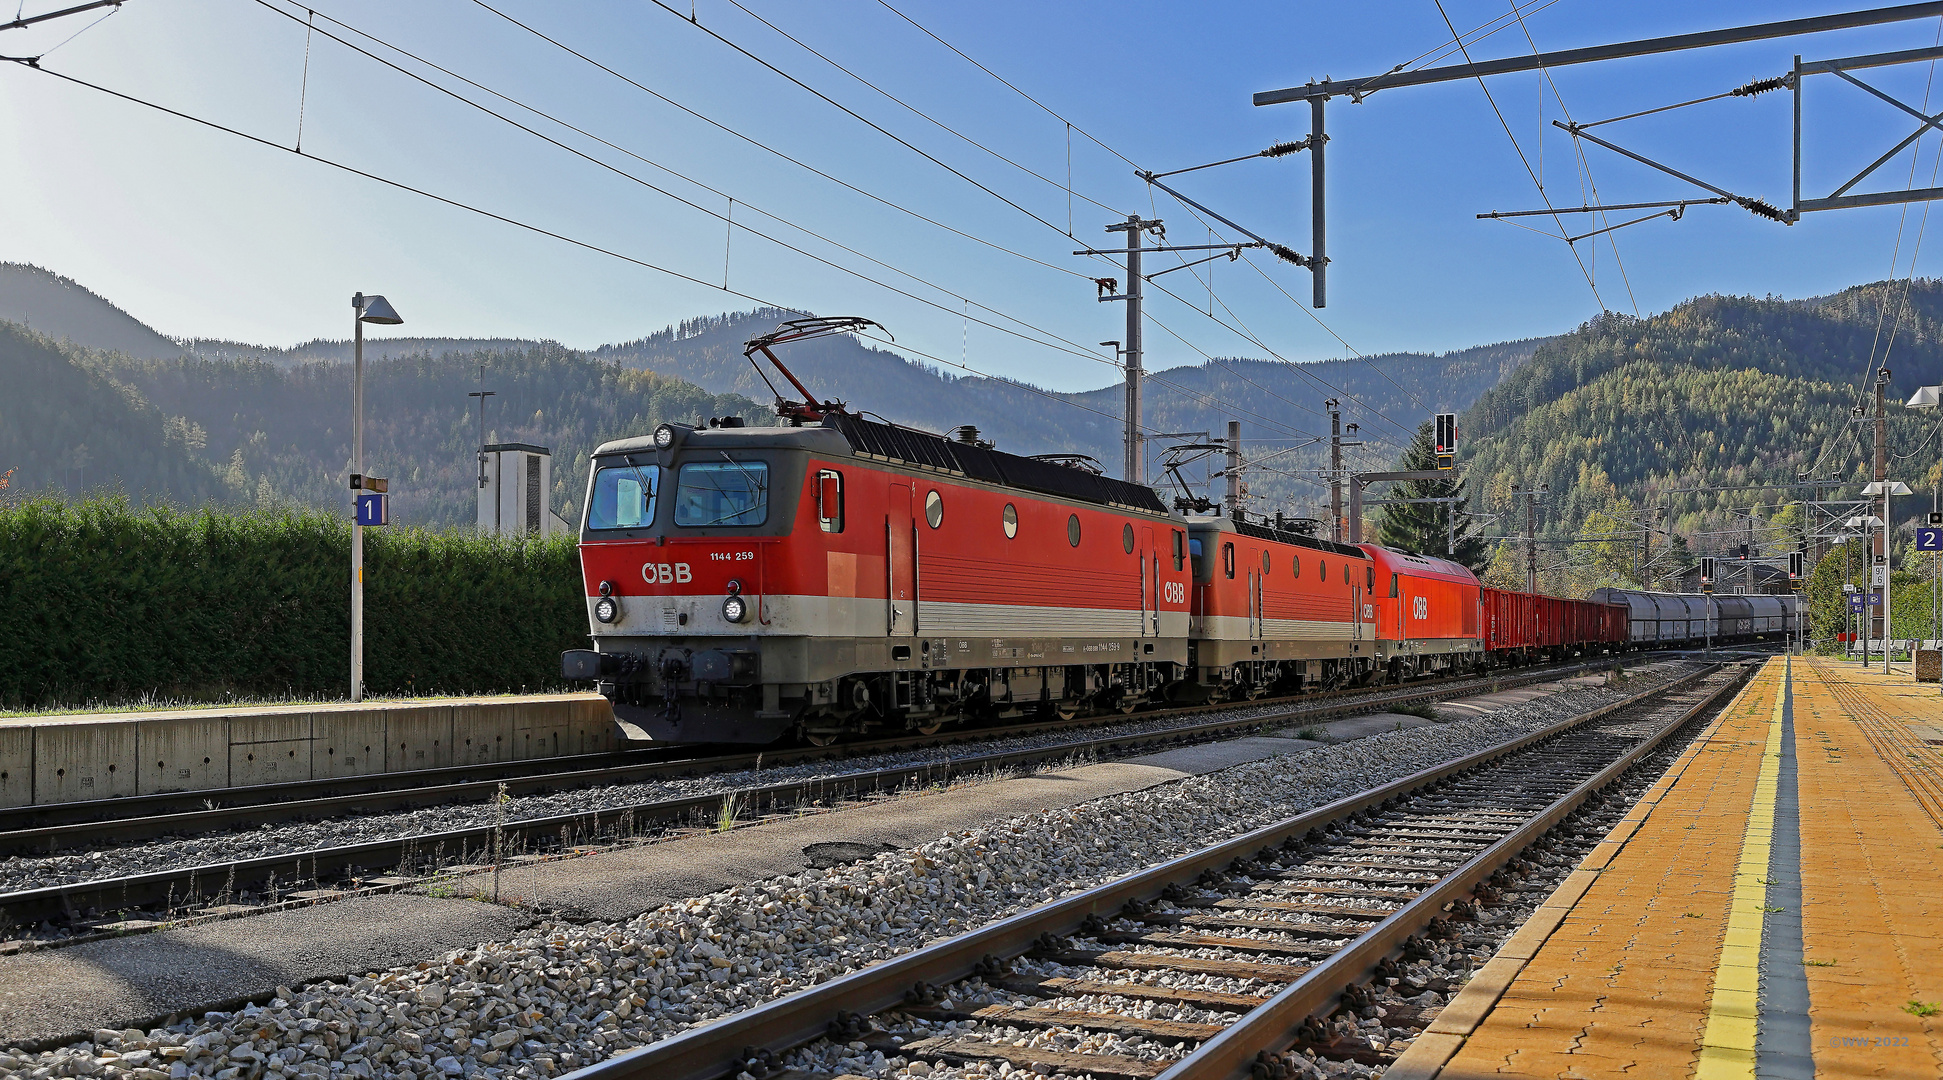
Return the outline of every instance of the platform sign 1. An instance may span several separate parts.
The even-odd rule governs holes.
[[[1943,528],[1920,528],[1916,530],[1917,550],[1922,551],[1943,551]]]
[[[1848,595],[1849,608],[1851,612],[1861,613],[1871,608],[1879,607],[1881,602],[1881,593],[1856,593]]]
[[[388,525],[388,495],[382,493],[369,492],[357,494],[356,499],[355,521],[358,525],[368,527]]]
[[[1453,468],[1457,436],[1456,413],[1438,413],[1435,419],[1435,451],[1439,470],[1449,470]]]

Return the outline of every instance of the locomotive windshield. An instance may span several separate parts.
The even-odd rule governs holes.
[[[589,503],[587,527],[591,529],[609,529],[650,526],[654,520],[658,490],[660,486],[660,467],[656,465],[619,464],[600,468],[596,472],[592,495]]]
[[[727,526],[756,526],[765,523],[768,511],[768,463],[761,461],[737,461],[724,453],[721,461],[694,461],[679,466],[675,509],[676,525],[690,527]]]

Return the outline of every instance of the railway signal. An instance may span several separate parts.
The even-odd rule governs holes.
[[[1457,440],[1456,413],[1440,413],[1436,415],[1435,433],[1435,451],[1438,470],[1452,470]]]
[[[1711,594],[1714,590],[1714,583],[1716,575],[1716,558],[1712,556],[1703,556],[1700,561],[1700,589],[1703,594]]]
[[[1797,591],[1801,590],[1805,567],[1805,553],[1799,551],[1789,553],[1789,577],[1791,588]]]

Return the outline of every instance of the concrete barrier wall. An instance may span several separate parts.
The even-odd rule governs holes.
[[[0,808],[180,791],[195,791],[607,752],[618,749],[619,735],[608,701],[590,693],[218,709],[63,715],[0,719]]]

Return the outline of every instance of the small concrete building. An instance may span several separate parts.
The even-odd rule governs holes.
[[[481,468],[477,524],[480,532],[495,535],[534,534],[546,536],[572,532],[572,526],[549,508],[548,497],[551,490],[550,450],[545,447],[522,443],[500,443],[481,446]]]

